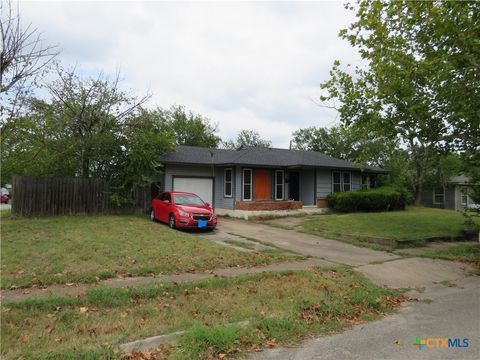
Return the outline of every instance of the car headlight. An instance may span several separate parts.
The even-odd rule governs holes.
[[[217,217],[216,213],[214,212],[213,212],[211,217],[212,219]]]
[[[180,216],[185,217],[190,217],[190,214],[186,212],[179,210],[178,212]]]

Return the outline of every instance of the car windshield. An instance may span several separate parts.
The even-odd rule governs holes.
[[[180,205],[190,205],[203,206],[205,205],[201,198],[195,195],[181,194],[174,194],[173,196],[174,202],[175,204]]]

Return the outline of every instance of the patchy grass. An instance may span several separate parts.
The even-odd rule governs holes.
[[[455,261],[459,261],[472,264],[476,267],[480,269],[480,243],[473,243],[471,244],[451,245],[447,247],[438,249],[427,249],[421,252],[416,252],[412,255],[416,257],[424,257],[428,258],[450,260]],[[407,252],[399,252],[399,254],[404,255],[411,255]]]
[[[160,223],[154,223],[143,217],[135,216],[82,216],[20,219],[10,218],[7,214],[1,221],[2,240],[1,245],[1,288],[22,287],[58,283],[81,282],[89,283],[118,276],[143,276],[162,273],[189,272],[225,267],[240,266],[251,266],[286,261],[290,258],[277,252],[266,252],[246,253],[226,248],[205,239],[198,235],[172,230]]]
[[[239,237],[243,238],[249,241],[254,242],[277,251],[284,254],[288,254],[293,255],[297,257],[297,260],[310,258],[309,257],[309,256],[295,252],[295,251],[285,249],[274,244],[269,242],[258,240],[258,239],[236,233],[228,232],[228,234]]]
[[[92,288],[84,297],[54,297],[7,304],[2,304],[1,341],[2,358],[75,358],[67,354],[81,353],[86,358],[105,353],[112,358],[118,357],[117,344],[179,330],[187,330],[186,334],[169,356],[178,359],[201,359],[222,354],[229,356],[265,347],[294,343],[306,335],[338,331],[354,324],[375,318],[394,310],[405,298],[400,292],[376,286],[358,273],[347,267],[319,268],[310,271],[303,271],[257,274],[231,279],[211,279],[195,283],[158,285],[135,289],[109,288],[104,287]],[[250,321],[247,326],[228,325],[246,320]]]
[[[250,250],[251,250],[255,249],[256,245],[248,242],[247,242],[236,240],[225,240],[224,242],[232,245]]]
[[[310,217],[303,222],[303,231],[340,240],[345,240],[344,235],[380,237],[381,238],[392,239],[399,242],[406,241],[411,241],[418,244],[424,239],[428,237],[443,236],[456,236],[461,235],[464,219],[461,213],[455,211],[418,207],[410,207],[405,211],[382,212],[368,213],[334,214],[325,215],[314,217]],[[371,244],[364,242],[364,246],[371,246]]]

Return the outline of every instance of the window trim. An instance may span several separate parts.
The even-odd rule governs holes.
[[[352,187],[353,181],[352,177],[352,173],[348,171],[332,171],[331,184],[331,192],[334,193],[334,188],[335,184],[339,184],[340,186],[340,191],[337,192],[345,192],[344,185],[345,184],[344,179],[344,174],[349,174],[349,181],[350,189],[346,191],[353,191]],[[340,174],[340,182],[334,182],[334,174]]]
[[[253,199],[253,173],[252,168],[243,168],[242,171],[242,201],[252,201]],[[250,171],[250,183],[248,184],[250,187],[250,198],[245,198],[245,190],[244,192],[245,186],[245,171]]]
[[[442,190],[442,194],[441,194],[443,199],[442,202],[436,202],[436,195],[440,196],[439,192],[437,195],[436,191],[437,189],[434,188],[433,191],[433,204],[436,205],[441,205],[445,204],[445,189],[443,186]]]
[[[348,191],[352,191],[352,176],[351,172],[342,172],[342,179],[341,177],[342,185],[342,192]],[[345,174],[348,174],[349,178],[349,183],[348,181],[349,186],[349,190],[345,190],[345,183],[344,178],[345,180]]]
[[[275,199],[276,201],[285,199],[285,171],[283,170],[275,170],[275,190],[274,188],[275,194]],[[277,186],[280,185],[282,186],[282,196],[281,198],[277,198]],[[278,178],[277,177],[277,173],[282,173],[282,182],[281,184],[277,183]]]
[[[370,175],[368,174],[361,174],[361,189],[370,189]],[[363,181],[365,177],[367,181],[364,185],[364,181],[363,183]]]
[[[469,191],[468,187],[461,187],[460,190],[460,202],[461,206],[467,207],[469,203]],[[464,195],[466,199],[466,201],[467,202],[463,203],[463,199]]]
[[[224,190],[223,194],[225,198],[232,198],[233,196],[233,169],[231,168],[225,168],[224,171],[224,177],[223,181],[224,185]],[[227,179],[226,175],[227,171],[230,171],[230,180],[231,181],[227,182],[226,178]],[[230,194],[229,196],[226,192],[227,187],[227,183],[231,184],[230,185]]]

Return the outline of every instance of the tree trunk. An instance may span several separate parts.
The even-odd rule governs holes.
[[[426,163],[427,159],[425,157],[420,159],[417,158],[415,162],[416,162],[416,166],[415,187],[415,205],[420,205],[421,203],[421,197],[423,189],[424,176],[426,165]]]

